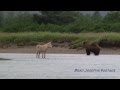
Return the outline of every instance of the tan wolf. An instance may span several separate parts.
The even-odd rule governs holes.
[[[42,54],[42,58],[45,58],[45,55],[48,48],[52,48],[53,47],[51,42],[48,43],[43,45],[40,45],[40,44],[36,46],[36,58],[40,58],[40,54]]]

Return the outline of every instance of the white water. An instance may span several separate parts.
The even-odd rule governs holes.
[[[12,60],[0,60],[0,79],[82,79],[91,79],[89,78],[96,79],[109,79],[115,78],[120,79],[120,55],[101,55],[97,56],[91,55],[92,56],[87,56],[84,54],[47,54],[46,59],[37,59],[35,55],[36,54],[23,54],[5,53],[0,53],[0,58],[10,59]],[[85,71],[88,70],[88,69],[93,71]],[[106,69],[108,70],[106,71],[102,71]]]

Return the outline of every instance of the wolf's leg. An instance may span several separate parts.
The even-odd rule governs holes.
[[[44,58],[44,55],[43,57],[44,53],[42,51],[42,58]]]
[[[38,58],[38,51],[36,51],[36,58]]]
[[[38,58],[40,58],[40,54],[41,52],[39,50],[39,54]]]
[[[46,54],[44,51],[44,57],[45,59],[45,54]]]
[[[46,49],[44,53],[44,58],[46,58]]]

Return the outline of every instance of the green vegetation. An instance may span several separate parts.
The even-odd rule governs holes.
[[[86,14],[88,15],[83,15],[83,14],[77,11],[40,11],[40,14],[36,14],[32,15],[27,12],[21,13],[20,11],[19,14],[14,15],[13,11],[9,12],[6,16],[3,15],[3,11],[0,11],[0,44],[13,44],[20,45],[18,44],[28,45],[36,42],[51,41],[57,41],[61,40],[65,41],[69,41],[70,48],[76,48],[80,46],[81,46],[82,42],[87,41],[92,42],[96,42],[100,44],[102,46],[111,47],[120,47],[120,34],[119,36],[120,28],[120,12],[118,11],[112,11],[108,13],[105,17],[101,16],[99,12],[97,11],[92,15]]]
[[[22,33],[8,33],[10,34],[6,33],[0,33],[0,43],[3,44],[16,44],[17,45],[23,43],[21,44],[27,45],[33,42],[42,42],[45,41],[43,42],[48,41],[65,40],[72,40],[70,41],[75,40],[79,37],[74,34],[67,34],[63,33],[65,34],[58,33],[44,32],[24,32]]]
[[[105,17],[101,16],[99,12],[97,11],[92,15],[84,15],[81,13],[77,11],[40,11],[41,14],[32,14],[34,15],[27,13],[29,12],[25,12],[23,13],[19,12],[19,14],[15,15],[14,14],[12,11],[10,12],[5,16],[3,15],[3,11],[0,11],[0,32],[44,32],[42,31],[49,32],[57,32],[64,33],[62,32],[69,33],[75,33],[92,32],[120,32],[120,12],[118,11],[112,11],[108,13]]]
[[[0,44],[4,44],[3,45],[7,44],[10,45],[8,44],[18,45],[22,43],[24,45],[29,45],[33,43],[42,42],[49,41],[53,41],[53,42],[57,40],[57,41],[62,40],[60,41],[65,41],[65,42],[69,41],[70,48],[77,48],[81,46],[84,41],[93,42],[97,42],[98,44],[102,44],[100,45],[104,47],[106,46],[107,48],[106,43],[109,43],[109,46],[116,46],[117,44],[117,47],[120,47],[120,37],[119,33],[82,33],[75,35],[77,34],[63,33],[62,34],[60,33],[43,32],[24,32],[22,33],[0,33]]]

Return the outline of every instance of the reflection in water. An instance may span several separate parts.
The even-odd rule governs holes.
[[[12,59],[0,58],[0,60],[10,60]]]

